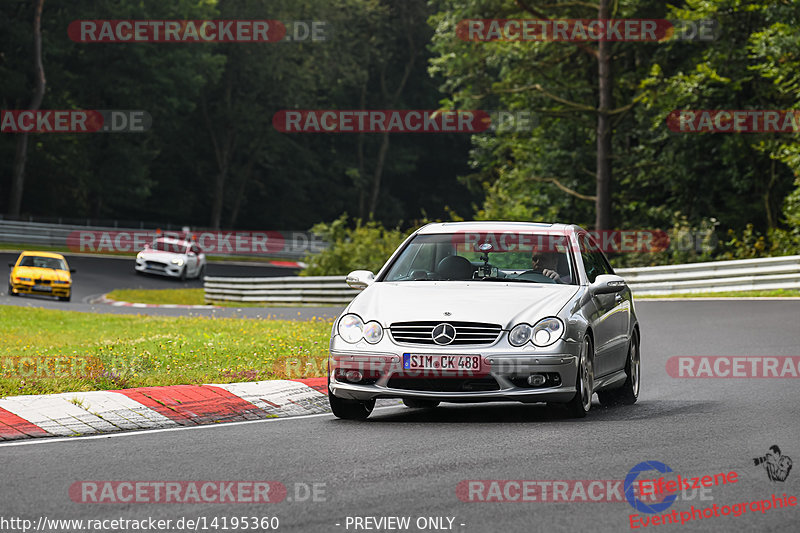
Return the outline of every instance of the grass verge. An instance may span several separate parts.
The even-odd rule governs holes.
[[[201,287],[194,289],[121,289],[115,290],[107,294],[108,298],[119,301],[149,304],[169,304],[192,305],[204,305],[204,291]]]
[[[107,294],[108,298],[118,301],[149,304],[205,305],[204,290],[199,288],[197,289],[125,289],[115,290]],[[257,308],[272,307],[319,307],[319,305],[290,303],[244,302],[216,302],[212,305],[223,307],[239,308],[248,307]]]
[[[0,340],[0,396],[114,389],[163,385],[217,383],[324,376],[331,322],[327,320],[289,321],[215,318],[106,315],[0,305],[0,320],[4,330]]]
[[[800,290],[784,289],[777,289],[775,290],[736,291],[713,292],[691,293],[686,293],[662,295],[635,295],[636,299],[667,298],[687,298],[710,297],[727,297],[731,298],[754,297],[800,297]]]

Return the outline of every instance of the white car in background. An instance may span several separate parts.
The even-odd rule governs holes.
[[[185,280],[189,278],[197,279],[204,276],[206,267],[206,256],[194,242],[182,239],[169,237],[159,237],[151,244],[145,246],[144,250],[138,253],[136,259],[135,272],[140,273],[156,274]]]

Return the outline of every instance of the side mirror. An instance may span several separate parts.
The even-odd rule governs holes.
[[[70,269],[70,273],[72,274],[76,273],[76,269]]]
[[[371,271],[363,270],[357,270],[348,274],[345,281],[352,289],[362,290],[366,288],[374,282],[374,275]]]
[[[590,284],[590,292],[593,294],[607,294],[616,293],[624,290],[627,285],[623,278],[616,275],[605,274],[597,276],[594,283]]]

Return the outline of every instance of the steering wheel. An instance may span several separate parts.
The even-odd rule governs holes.
[[[521,279],[537,282],[555,284],[560,282],[549,277],[537,271],[530,270],[521,273],[516,276],[516,278]]]

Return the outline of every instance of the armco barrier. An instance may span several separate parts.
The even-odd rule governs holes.
[[[785,289],[800,289],[800,255],[743,260],[724,261],[625,269],[617,269],[616,273],[626,279],[634,294],[655,295],[706,292]]]
[[[238,278],[224,277],[204,277],[205,302],[262,302],[288,304],[315,304],[344,305],[350,302],[358,292],[347,285],[344,276],[311,276],[307,277]]]
[[[634,294],[651,295],[682,293],[782,289],[800,289],[800,256],[787,256],[772,258],[713,262],[638,268],[616,269],[617,274],[625,278]],[[205,298],[208,303],[218,301],[346,305],[359,292],[348,287],[343,276],[319,276],[315,277],[245,278],[205,277]]]

